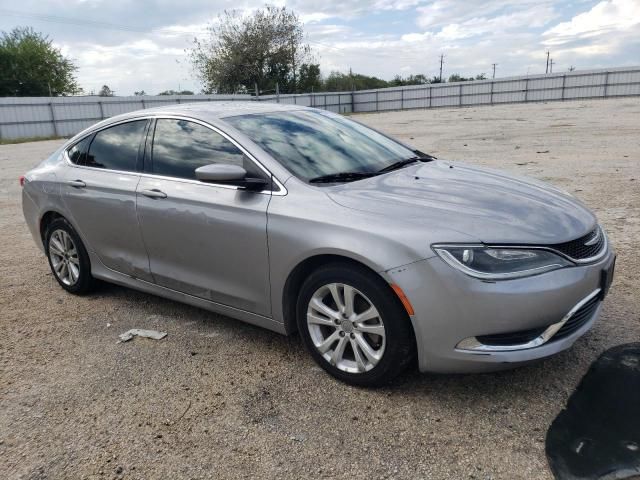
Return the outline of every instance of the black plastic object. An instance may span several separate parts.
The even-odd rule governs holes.
[[[604,352],[590,368],[569,400],[567,406],[551,424],[546,436],[546,452],[551,470],[557,479],[620,479],[640,476],[640,342],[618,346]]]

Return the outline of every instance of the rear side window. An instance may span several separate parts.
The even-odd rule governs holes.
[[[124,171],[135,171],[139,147],[141,142],[147,120],[139,120],[121,124],[99,131],[95,136],[89,148],[86,158],[85,165],[96,168],[101,168]]]
[[[84,165],[86,160],[86,155],[89,144],[90,143],[91,135],[87,136],[68,149],[67,153],[72,163],[80,165]]]
[[[156,125],[152,153],[153,173],[160,175],[190,179],[195,179],[195,169],[205,165],[218,163],[242,166],[250,172],[255,168],[250,160],[230,141],[216,132],[202,125],[189,121],[174,119],[158,119]]]

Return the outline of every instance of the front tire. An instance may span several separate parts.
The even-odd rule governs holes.
[[[73,227],[63,218],[58,218],[49,224],[45,233],[45,250],[52,273],[62,288],[71,293],[80,295],[90,292],[94,287],[95,281],[91,274],[91,267],[88,254],[79,236]]]
[[[298,299],[296,311],[299,331],[308,350],[316,362],[331,375],[349,384],[368,387],[376,387],[389,383],[415,359],[415,338],[408,315],[387,283],[381,278],[361,266],[335,263],[327,265],[313,272],[302,285]]]

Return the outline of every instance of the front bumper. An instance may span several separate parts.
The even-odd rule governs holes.
[[[483,281],[470,277],[451,267],[437,256],[387,271],[388,280],[401,288],[412,304],[415,314],[411,317],[417,342],[420,370],[445,373],[477,372],[503,369],[549,356],[568,348],[593,325],[602,307],[601,300],[571,333],[560,338],[554,338],[555,332],[547,331],[552,324],[562,328],[561,322],[568,320],[581,304],[602,289],[602,272],[610,268],[615,257],[611,249],[596,263],[566,268],[530,277],[494,282]],[[508,348],[481,348],[472,339],[509,332],[536,330],[547,332],[544,339],[521,345],[512,345]]]

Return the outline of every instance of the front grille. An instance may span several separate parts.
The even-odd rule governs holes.
[[[600,299],[600,295],[596,295],[576,311],[558,331],[552,338],[552,340],[564,338],[572,334],[590,320],[598,307]]]
[[[540,336],[545,331],[547,327],[540,328],[500,334],[484,335],[476,337],[478,341],[485,345],[498,346],[521,345],[529,342]]]
[[[601,252],[605,245],[605,237],[599,226],[588,234],[575,240],[563,243],[547,246],[562,253],[575,260],[585,260],[596,256]],[[584,244],[597,237],[597,240],[591,245]]]

